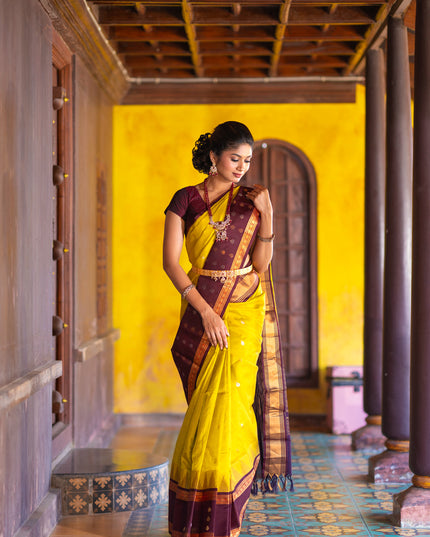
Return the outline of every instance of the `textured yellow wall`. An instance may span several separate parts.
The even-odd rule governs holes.
[[[241,121],[248,125],[256,140],[264,138],[282,139],[299,147],[313,163],[317,175],[318,219],[319,362],[322,382],[319,389],[289,389],[290,411],[298,413],[324,413],[326,392],[324,378],[326,365],[354,365],[362,363],[363,232],[364,142],[364,89],[358,86],[356,104],[203,105],[119,106],[114,109],[114,215],[113,230],[114,294],[114,323],[121,331],[121,339],[116,343],[115,372],[115,407],[117,412],[183,412],[186,406],[178,375],[171,357],[170,348],[179,321],[179,296],[162,270],[162,240],[165,208],[174,192],[185,185],[199,183],[202,178],[191,166],[191,150],[197,137],[221,122],[232,119]]]

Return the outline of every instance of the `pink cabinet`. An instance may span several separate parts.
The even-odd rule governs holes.
[[[362,366],[332,366],[327,368],[328,395],[327,396],[327,421],[329,429],[335,434],[348,434],[365,425],[366,414],[363,409],[363,389]]]

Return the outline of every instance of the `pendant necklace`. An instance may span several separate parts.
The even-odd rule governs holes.
[[[228,203],[226,211],[226,215],[223,221],[214,222],[211,208],[209,203],[209,199],[207,187],[207,179],[205,179],[204,184],[204,193],[205,201],[207,209],[209,216],[209,224],[215,229],[216,235],[216,241],[224,241],[228,239],[227,232],[227,228],[230,224],[231,220],[230,213],[230,209],[232,198],[234,185],[232,182],[230,190]]]

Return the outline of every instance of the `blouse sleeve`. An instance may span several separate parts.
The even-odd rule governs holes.
[[[182,218],[185,216],[188,206],[188,194],[186,186],[185,188],[178,190],[174,195],[172,199],[167,207],[164,212],[166,214],[169,210],[173,212]]]

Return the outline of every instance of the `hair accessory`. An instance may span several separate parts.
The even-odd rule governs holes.
[[[186,298],[188,294],[195,286],[194,284],[191,284],[185,288],[182,292],[181,294],[183,299],[187,299]]]
[[[265,242],[272,242],[274,240],[275,236],[274,232],[270,237],[262,237],[259,235],[257,235],[257,237],[260,241]]]
[[[218,174],[217,168],[215,164],[212,164],[211,169],[210,167],[209,174],[210,176],[214,176]]]
[[[209,224],[215,229],[216,233],[216,241],[224,241],[228,239],[227,232],[227,228],[230,224],[231,220],[230,213],[230,209],[232,198],[234,185],[232,182],[230,190],[228,203],[226,211],[226,215],[223,221],[214,222],[212,213],[211,208],[209,203],[209,199],[207,187],[207,179],[205,179],[204,184],[204,193],[205,201],[207,209],[209,216]]]

